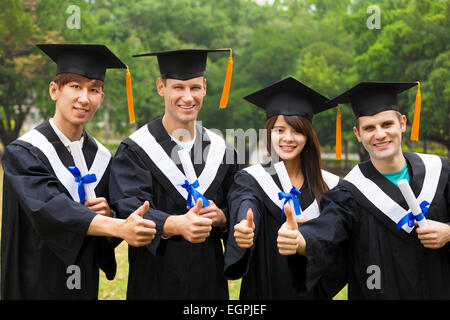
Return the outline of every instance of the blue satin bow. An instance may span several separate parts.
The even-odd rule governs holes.
[[[296,187],[292,187],[292,188],[289,193],[282,192],[278,192],[279,200],[285,199],[282,210],[282,214],[281,218],[283,222],[284,218],[284,205],[291,199],[292,199],[294,204],[295,214],[297,216],[301,215],[301,211],[299,201],[297,197],[297,196],[301,194],[301,193]]]
[[[430,203],[429,203],[425,200],[420,203],[420,207],[422,211],[419,215],[415,216],[412,212],[410,212],[403,217],[397,224],[397,228],[399,229],[403,227],[403,225],[407,223],[411,229],[414,225],[415,221],[421,221],[428,212],[429,207]]]
[[[96,175],[94,174],[86,174],[85,176],[81,176],[81,173],[79,169],[75,166],[71,166],[67,168],[72,174],[75,178],[75,182],[79,183],[78,184],[78,194],[80,199],[80,203],[84,205],[85,199],[85,193],[84,184],[91,183],[97,181]]]
[[[207,207],[210,203],[201,193],[194,189],[199,187],[199,183],[198,180],[191,184],[186,179],[184,184],[180,184],[188,193],[188,195],[186,203],[189,208],[192,208],[195,204],[198,199],[201,198],[202,200],[203,207]]]

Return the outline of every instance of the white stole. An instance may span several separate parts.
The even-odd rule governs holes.
[[[171,159],[149,131],[147,126],[144,126],[128,137],[132,140],[144,151],[158,168],[169,180],[184,199],[188,198],[188,192],[181,186],[187,179],[186,175],[181,172],[172,159]],[[204,168],[197,180],[199,183],[199,187],[195,189],[203,195],[207,190],[214,180],[224,156],[226,147],[225,142],[222,138],[208,129],[204,128],[211,142],[210,147]]]
[[[369,201],[384,214],[397,224],[408,212],[391,198],[372,181],[363,175],[358,164],[350,171],[344,179],[345,180],[353,184],[364,196]],[[434,155],[421,154],[417,154],[422,160],[425,166],[425,176],[422,189],[417,199],[419,203],[425,200],[430,203],[433,199],[436,192],[442,167],[442,163],[439,157]],[[408,233],[412,231],[414,227],[409,227],[407,223],[401,228]]]
[[[284,201],[278,198],[278,193],[282,191],[277,185],[270,174],[263,168],[261,164],[257,164],[243,169],[250,174],[258,183],[272,202],[282,210]],[[318,204],[315,199],[312,204],[302,211],[301,217],[312,219],[318,217],[320,213]],[[339,181],[339,177],[326,171],[321,170],[323,178],[330,189],[337,185]],[[292,187],[291,184],[289,190],[284,192],[289,192]]]
[[[81,202],[78,193],[78,185],[75,181],[74,177],[70,172],[67,167],[65,167],[58,155],[54,147],[43,134],[35,129],[34,128],[17,139],[19,140],[27,142],[41,150],[48,160],[54,171],[57,178],[64,186],[68,191],[75,202]],[[110,152],[94,138],[93,138],[98,147],[96,155],[89,171],[90,174],[94,173],[97,177],[97,181],[91,184],[93,189],[97,186],[108,166],[111,156]]]

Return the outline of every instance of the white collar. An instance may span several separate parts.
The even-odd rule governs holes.
[[[57,135],[58,137],[64,145],[65,147],[69,149],[69,144],[71,143],[70,139],[66,137],[56,125],[54,122],[53,118],[50,118],[49,121],[50,124]],[[84,136],[82,135],[81,139],[78,141],[80,141],[80,145],[82,146],[84,141]]]

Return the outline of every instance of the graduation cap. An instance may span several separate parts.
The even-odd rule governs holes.
[[[267,111],[266,112],[267,119],[277,115],[287,115],[285,116],[295,115],[304,117],[311,121],[314,115],[321,112],[336,106],[336,104],[328,104],[329,99],[316,91],[300,82],[292,77],[288,77],[242,98]],[[338,108],[336,147],[337,152],[336,156],[339,160],[341,155],[340,122],[340,112]]]
[[[329,101],[329,104],[334,105],[337,103],[350,103],[356,118],[363,116],[371,116],[383,111],[392,110],[398,111],[397,95],[402,92],[418,84],[418,90],[416,95],[416,99],[414,117],[411,135],[411,140],[418,141],[418,136],[420,117],[420,105],[421,101],[420,86],[420,82],[360,82],[352,88]]]
[[[37,44],[36,46],[52,59],[57,65],[57,75],[63,73],[71,73],[81,75],[87,78],[104,81],[106,72],[106,69],[112,68],[127,69],[126,73],[127,99],[130,119],[130,123],[134,123],[134,113],[131,83],[131,75],[127,66],[104,45],[96,44]]]
[[[230,51],[227,68],[225,81],[219,108],[225,108],[227,104],[229,94],[233,64],[232,55],[232,49],[228,48],[224,49],[187,49],[139,54],[133,55],[133,57],[156,56],[158,61],[160,71],[162,79],[169,79],[186,80],[198,77],[204,76],[206,70],[207,56],[208,52],[219,52]]]

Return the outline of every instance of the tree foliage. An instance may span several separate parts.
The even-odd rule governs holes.
[[[227,128],[262,128],[265,121],[265,113],[242,99],[246,95],[286,76],[292,76],[331,98],[360,81],[376,80],[385,81],[421,81],[422,107],[421,140],[434,141],[450,148],[450,92],[450,51],[449,0],[380,0],[375,2],[364,0],[278,0],[262,5],[250,0],[178,0],[174,1],[144,0],[129,1],[121,0],[31,0],[27,1],[3,0],[0,6],[0,107],[0,137],[4,145],[16,138],[25,117],[31,106],[38,106],[44,119],[52,115],[54,105],[48,97],[48,85],[54,76],[56,66],[33,45],[38,42],[104,43],[128,65],[132,74],[136,116],[139,126],[163,114],[163,101],[156,91],[158,69],[155,57],[132,58],[133,54],[184,48],[233,48],[234,67],[228,109],[219,110],[218,106],[223,84],[228,56],[222,53],[209,54],[207,76],[207,94],[200,115],[204,125],[223,130]],[[88,128],[108,136],[124,137],[134,129],[127,124],[127,114],[125,83],[125,70],[108,70],[105,84],[105,101]],[[334,146],[334,130],[336,108],[315,117],[313,124],[323,146]],[[342,106],[344,141],[355,142],[352,131],[354,121],[350,108]],[[400,97],[400,107],[411,123],[415,91],[411,90]],[[380,29],[370,29],[367,24],[371,14],[367,10],[370,5],[378,5],[381,24]],[[71,29],[66,24],[71,14],[67,8],[75,4],[80,10],[80,29]]]

